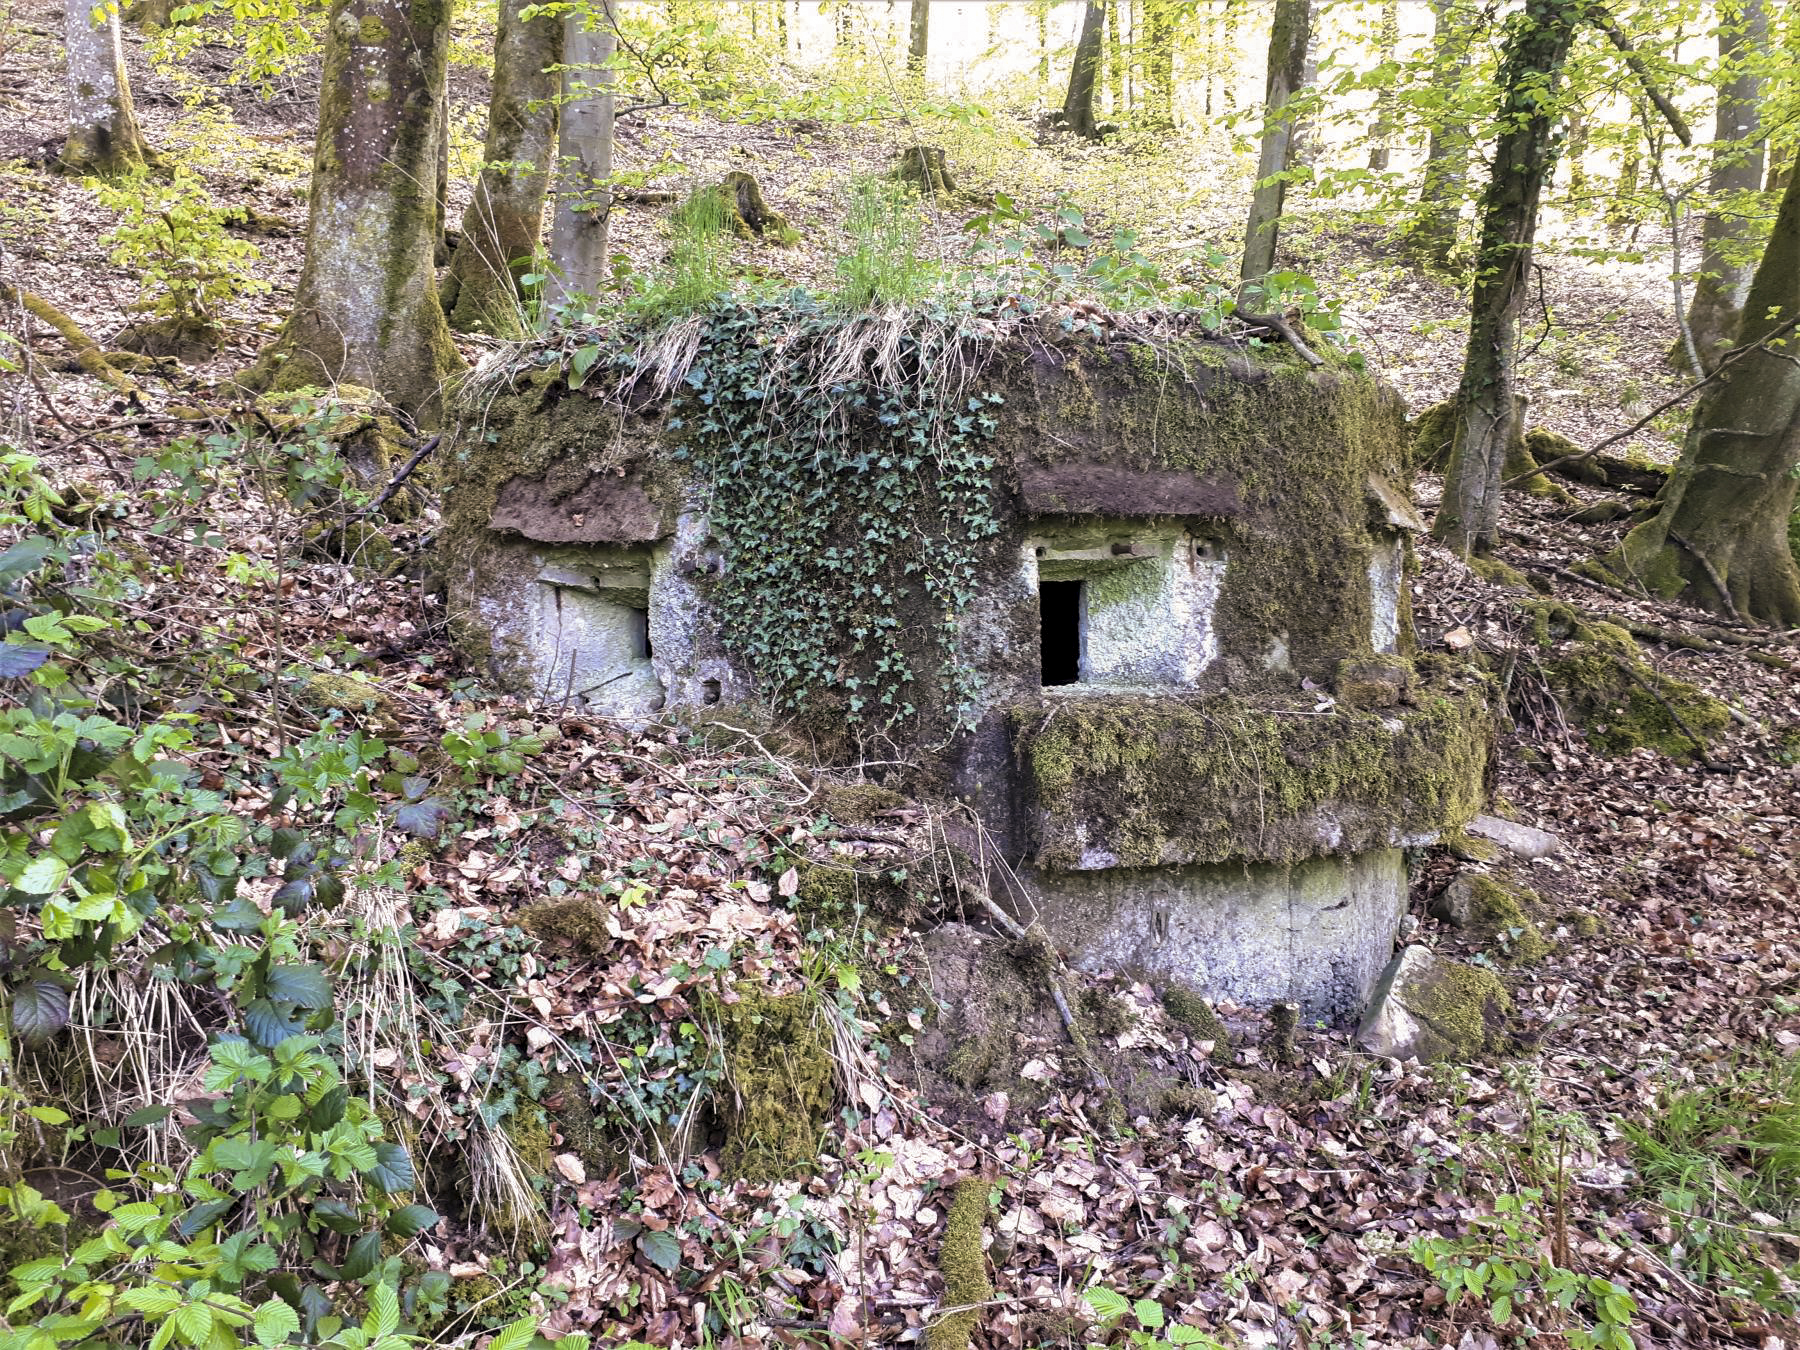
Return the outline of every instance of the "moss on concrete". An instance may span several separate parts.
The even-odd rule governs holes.
[[[1429,985],[1416,991],[1411,1010],[1451,1047],[1452,1054],[1443,1057],[1467,1062],[1488,1053],[1505,1053],[1513,1043],[1505,1026],[1514,1006],[1502,982],[1493,971],[1459,962],[1445,962]]]
[[[1646,747],[1674,757],[1690,757],[1696,753],[1694,734],[1707,741],[1730,728],[1730,712],[1726,705],[1688,682],[1663,674],[1647,664],[1630,632],[1613,624],[1589,620],[1564,604],[1544,602],[1528,606],[1534,640],[1542,647],[1557,647],[1558,654],[1542,663],[1546,677],[1585,731],[1590,745],[1603,754],[1619,754]]]
[[[1202,701],[1173,698],[1071,700],[1015,706],[1010,712],[1015,750],[1026,767],[1037,818],[1036,860],[1042,867],[1076,869],[1093,849],[1111,855],[1110,867],[1244,860],[1294,862],[1323,854],[1389,846],[1395,836],[1461,825],[1481,808],[1493,729],[1479,691],[1425,690],[1401,718],[1340,708],[1329,715],[1254,703],[1228,695]]]
[[[815,1162],[821,1136],[829,1122],[834,1090],[834,1064],[811,997],[803,992],[779,996],[744,990],[734,1003],[710,996],[703,1000],[704,1013],[722,1032],[726,1082],[718,1103],[727,1138],[720,1162],[730,1176],[771,1181],[798,1174]]]
[[[983,1304],[995,1296],[987,1273],[984,1228],[990,1209],[988,1184],[976,1176],[959,1181],[952,1196],[938,1264],[945,1284],[942,1307],[965,1309],[939,1318],[930,1324],[927,1337],[928,1350],[967,1350],[980,1317],[980,1310],[969,1305]]]

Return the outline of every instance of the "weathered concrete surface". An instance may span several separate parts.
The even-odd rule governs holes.
[[[1560,849],[1560,840],[1555,834],[1535,827],[1505,820],[1487,814],[1478,814],[1465,825],[1466,833],[1492,841],[1521,859],[1534,860],[1552,856]]]
[[[1030,876],[1045,927],[1081,970],[1128,972],[1157,984],[1180,984],[1211,998],[1255,1006],[1297,1001],[1308,1017],[1341,1018],[1359,1014],[1388,960],[1406,902],[1406,875],[1400,850],[1383,849],[1351,857],[1325,857],[1288,866],[1267,865],[1124,869],[1077,873],[1037,873]]]

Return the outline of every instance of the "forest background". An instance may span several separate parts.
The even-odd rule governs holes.
[[[1794,1335],[1800,1079],[1796,1074],[1796,468],[1800,283],[1800,9],[1791,3],[1212,3],[444,5],[357,0],[59,10],[26,0],[0,19],[0,376],[5,376],[4,921],[0,1206],[11,1211],[6,1346],[209,1345],[968,1343],[1010,1344],[1782,1343]],[[1071,1049],[1023,1065],[1049,1092],[1029,1113],[990,1093],[986,1134],[933,1120],[897,1069],[932,1016],[916,930],[947,902],[915,867],[899,917],[817,877],[904,872],[931,826],[892,804],[868,817],[786,743],[624,729],[490,688],[449,647],[436,570],[434,460],[467,368],[546,350],[579,378],[609,332],[646,330],[802,287],[827,307],[1026,313],[1065,327],[1169,310],[1270,357],[1379,374],[1414,411],[1419,498],[1436,520],[1413,586],[1422,640],[1495,676],[1504,811],[1558,831],[1561,850],[1529,861],[1458,839],[1416,859],[1414,937],[1505,983],[1512,1031],[1458,1065],[1392,1064],[1357,1054],[1341,1028],[1293,1028],[1103,980],[1078,993],[1092,1036],[1157,1057],[1178,1087],[1157,1116],[1111,1123]],[[827,1116],[795,1175],[746,1175],[706,1136],[757,1075],[741,989],[779,1038],[816,1053]],[[1470,927],[1434,903],[1466,872],[1503,884],[1510,908]]]

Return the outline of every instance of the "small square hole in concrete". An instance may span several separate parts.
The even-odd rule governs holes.
[[[1041,630],[1041,684],[1046,687],[1078,683],[1082,678],[1083,654],[1084,582],[1079,580],[1041,581],[1039,587]]]

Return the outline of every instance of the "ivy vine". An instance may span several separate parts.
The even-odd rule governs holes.
[[[965,726],[978,690],[978,674],[958,653],[958,625],[975,592],[980,545],[996,534],[993,440],[999,394],[976,391],[970,337],[953,314],[912,315],[897,333],[889,320],[825,311],[802,299],[782,304],[724,304],[709,312],[666,423],[679,456],[697,464],[711,484],[709,522],[724,563],[713,594],[726,647],[747,663],[778,709],[791,713],[830,706],[858,730],[881,730],[909,720]]]

